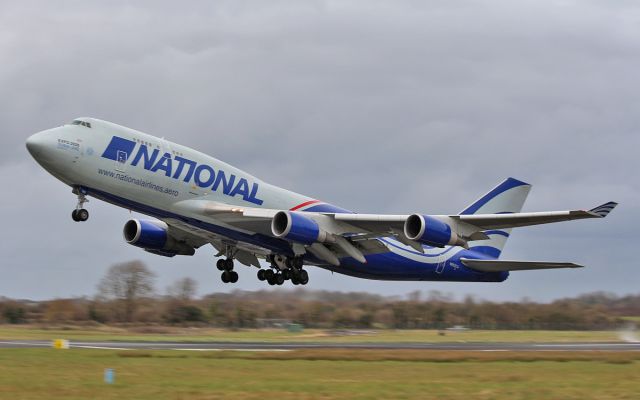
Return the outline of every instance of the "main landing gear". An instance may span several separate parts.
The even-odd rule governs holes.
[[[260,269],[257,274],[258,279],[261,281],[265,281],[270,285],[282,285],[286,280],[290,280],[295,285],[306,285],[309,280],[308,272],[303,269],[303,261],[302,257],[287,258],[286,261],[283,257],[277,256],[271,256],[266,259],[271,263],[271,269]]]
[[[74,189],[73,193],[77,194],[78,202],[76,208],[72,212],[72,219],[77,222],[83,222],[89,219],[89,211],[83,208],[84,204],[89,201],[86,197],[86,194],[81,191],[81,189]]]
[[[216,266],[218,270],[223,271],[221,275],[221,279],[223,283],[236,283],[238,280],[238,273],[233,270],[234,266],[233,257],[235,251],[234,250],[233,246],[227,246],[225,251],[228,258],[224,259],[221,258],[216,261]]]
[[[238,280],[238,273],[233,270],[234,264],[233,259],[230,258],[226,259],[218,259],[216,265],[218,270],[222,271],[221,278],[222,282],[227,283],[236,283]]]

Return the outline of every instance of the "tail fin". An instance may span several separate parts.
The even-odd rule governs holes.
[[[515,213],[520,212],[529,193],[531,185],[513,178],[508,178],[486,194],[459,213],[459,215],[482,214],[494,214]],[[472,242],[471,250],[482,253],[495,258],[499,257],[511,232],[511,229],[502,229],[498,230],[489,230],[484,232],[491,238],[487,240]]]

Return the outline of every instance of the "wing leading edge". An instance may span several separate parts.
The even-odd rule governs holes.
[[[544,224],[568,221],[580,219],[599,218],[605,218],[618,204],[614,202],[608,202],[599,206],[589,210],[580,210],[541,212],[502,214],[486,214],[460,215],[450,216],[451,218],[477,227],[482,230],[491,229],[503,229]]]

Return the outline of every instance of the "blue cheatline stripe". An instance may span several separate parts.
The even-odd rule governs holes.
[[[380,238],[379,240],[391,246],[406,252],[409,253],[424,257],[430,258],[439,256],[449,252],[450,251],[457,247],[455,246],[449,246],[447,249],[440,253],[431,255],[418,252],[414,250],[410,250],[390,242],[389,240]]]
[[[502,251],[494,247],[488,246],[475,246],[468,249],[471,251],[483,254],[497,259],[500,255]]]
[[[486,234],[489,235],[500,235],[504,236],[508,238],[509,237],[509,233],[499,230],[490,230],[486,231],[482,231]]]
[[[322,204],[317,204],[305,209],[300,211],[310,212],[329,213],[338,213],[353,214],[353,212],[333,205],[324,203]]]
[[[491,200],[502,193],[506,191],[515,187],[529,185],[529,184],[510,177],[503,182],[480,199],[458,214],[461,215],[468,215],[473,214],[479,210],[483,206]]]

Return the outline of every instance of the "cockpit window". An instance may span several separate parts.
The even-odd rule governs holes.
[[[72,125],[79,125],[84,126],[90,128],[91,128],[91,124],[88,122],[83,121],[79,120],[74,120],[73,122],[72,120]]]

